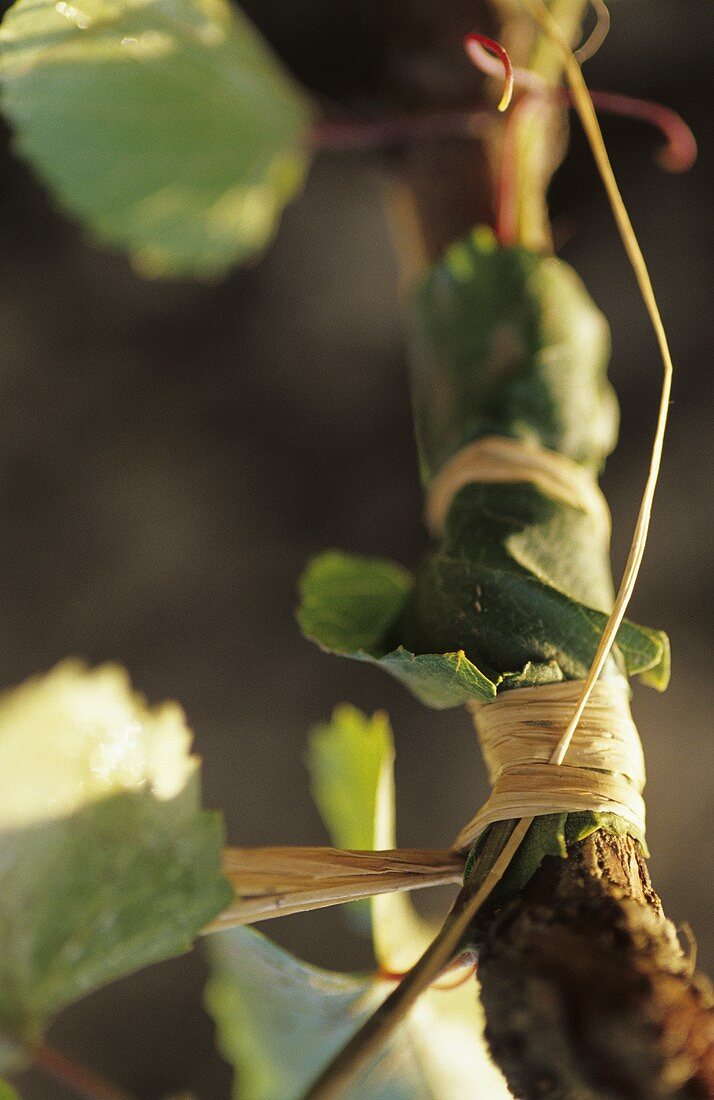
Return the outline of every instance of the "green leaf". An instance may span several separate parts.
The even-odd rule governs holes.
[[[11,1036],[34,1036],[53,1012],[101,985],[148,964],[188,950],[194,937],[231,899],[231,890],[220,874],[222,827],[217,815],[199,810],[198,759],[187,754],[190,738],[181,710],[173,704],[150,711],[140,697],[132,696],[125,672],[110,665],[91,671],[69,661],[43,677],[28,682],[0,699],[0,1027]]]
[[[206,990],[207,1005],[218,1026],[219,1048],[238,1073],[233,1095],[238,1100],[297,1100],[385,995],[388,988],[382,984],[381,995],[371,988],[370,979],[329,972],[304,964],[253,929],[239,928],[211,937],[208,944],[215,973]],[[368,1094],[384,1100],[410,1100],[429,1096],[424,1089],[413,1089],[413,1070],[407,1059],[396,1063],[388,1050],[380,1060],[380,1077],[385,1083],[373,1091],[366,1088],[367,1070],[345,1095],[355,1100]]]
[[[326,1065],[390,991],[393,985],[370,976],[356,977],[322,970],[299,961],[253,929],[239,928],[208,938],[213,971],[206,993],[207,1006],[217,1023],[219,1046],[225,1058],[238,1070],[233,1091],[234,1100],[298,1100]],[[500,1074],[490,1061],[482,1037],[483,1021],[472,982],[451,990],[427,991],[385,1048],[344,1094],[347,1100],[461,1100],[466,1096],[481,1096],[490,1100],[508,1100],[510,1095]]]
[[[394,750],[389,719],[385,712],[377,712],[370,718],[353,706],[343,704],[335,709],[331,721],[314,727],[310,735],[307,761],[312,783],[313,797],[335,847],[351,850],[371,850],[393,847],[393,772]],[[385,822],[385,797],[388,804]]]
[[[501,682],[510,687],[562,678],[583,678],[589,669],[606,620],[612,594],[607,565],[606,538],[590,516],[563,502],[552,500],[529,484],[470,484],[454,497],[442,543],[428,558],[415,578],[396,563],[328,551],[311,562],[301,580],[298,619],[304,634],[329,651],[380,666],[404,684],[423,703],[436,709],[460,705],[471,699],[492,700]],[[624,621],[617,638],[619,653],[629,675],[644,675],[648,684],[664,691],[669,679],[669,646],[665,633]]]
[[[298,613],[298,620],[304,634],[325,648],[335,652],[351,655],[360,652],[374,654],[389,647],[386,640],[403,610],[413,586],[413,578],[409,572],[394,562],[344,554],[337,551],[326,551],[311,561],[300,581],[301,604]]]
[[[393,562],[366,558],[328,551],[312,561],[300,581],[301,604],[297,615],[304,635],[331,652],[380,666],[409,688],[420,701],[436,709],[459,705],[473,698],[488,699],[495,697],[496,685],[468,659],[462,649],[441,653],[414,653],[400,645],[391,647],[413,587],[412,575]]]
[[[414,371],[414,408],[423,477],[426,483],[463,444],[486,433],[534,440],[598,470],[615,443],[618,420],[617,404],[605,373],[610,349],[607,321],[594,304],[573,269],[555,257],[543,257],[519,246],[501,248],[490,230],[482,227],[450,247],[441,263],[432,266],[413,297],[410,315]]]
[[[363,850],[383,850],[396,847],[396,823],[393,738],[388,716],[383,712],[377,712],[370,718],[354,707],[344,704],[335,709],[331,721],[311,730],[307,761],[311,777],[313,797],[334,845],[341,848]],[[351,904],[348,908],[362,929],[368,923],[371,908],[376,957],[388,971],[405,970],[416,961],[433,937],[434,930],[418,917],[405,894],[383,895]]]
[[[21,1100],[20,1094],[7,1082],[0,1080],[0,1100]]]
[[[221,1050],[238,1071],[233,1095],[239,1100],[296,1100],[393,987],[376,974],[357,977],[327,972],[301,962],[250,929],[238,929],[208,939],[214,974],[207,991],[207,1005],[217,1021]],[[427,990],[387,1047],[345,1093],[352,1100],[368,1096],[380,1100],[457,1100],[468,1095],[480,1095],[493,1100],[505,1100],[510,1094],[488,1056],[482,1036],[483,1018],[472,981],[455,988]],[[351,706],[337,707],[331,722],[316,728],[311,737],[309,759],[317,802],[336,843],[388,849],[396,845],[392,738],[387,716],[379,713],[370,718]],[[416,914],[407,895],[394,893],[371,898],[375,952],[381,967],[393,973],[411,967],[437,931]]]
[[[322,970],[299,961],[254,930],[241,928],[210,937],[209,947],[215,973],[206,991],[207,1006],[217,1023],[220,1050],[237,1071],[233,1094],[236,1100],[299,1100],[311,1083],[389,992],[390,984],[367,977],[359,978]],[[428,992],[388,1045],[344,1093],[346,1100],[457,1100],[472,1095],[504,1100],[510,1095],[480,1041],[474,987],[463,986],[457,990]]]
[[[496,696],[496,683],[482,672],[466,655],[463,649],[453,652],[415,654],[401,646],[394,651],[375,661],[363,654],[350,654],[358,659],[371,660],[387,671],[406,686],[424,704],[437,710],[464,704],[473,699],[487,700]]]
[[[349,850],[374,850],[393,846],[393,840],[384,841],[379,832],[393,836],[393,772],[394,749],[388,716],[383,712],[376,713],[370,719],[355,707],[345,704],[336,708],[329,723],[315,726],[310,734],[307,761],[310,774],[313,798],[335,846]],[[352,903],[346,909],[359,928],[369,927],[370,902],[365,900]]]
[[[534,819],[516,854],[492,894],[489,904],[497,905],[523,889],[546,856],[567,858],[567,851],[565,829],[568,815],[564,813],[538,816]],[[477,840],[469,856],[465,872],[466,880],[477,866],[490,830],[486,829]]]
[[[600,828],[614,836],[631,836],[639,842],[647,859],[649,855],[644,834],[635,826],[625,819],[608,812],[586,811],[578,811],[567,815],[565,838],[568,847],[574,843],[584,839]]]
[[[550,661],[546,663],[536,663],[528,661],[520,672],[503,674],[502,683],[502,690],[508,690],[523,687],[532,687],[550,683],[561,682],[565,679],[562,671],[556,661]]]
[[[68,211],[86,223],[101,241],[128,250],[138,270],[152,276],[215,276],[261,251],[272,237],[282,208],[302,184],[307,162],[305,135],[310,119],[309,106],[246,18],[223,0],[75,0],[18,0],[6,14],[0,34],[0,75],[4,109],[15,130],[17,150],[28,159]]]
[[[394,776],[395,753],[389,716],[379,711],[370,718],[354,707],[345,704],[335,709],[331,722],[315,728],[310,737],[309,765],[313,783],[313,795],[334,844],[347,847],[346,841],[360,841],[359,847],[369,850],[384,850],[396,847],[396,796]],[[389,972],[403,972],[416,962],[435,934],[435,929],[419,917],[406,893],[376,895],[367,902],[372,912],[372,931],[376,960]]]
[[[492,671],[494,682],[527,665],[555,662],[567,679],[582,679],[587,674],[606,622],[612,592],[605,568],[606,550],[590,516],[567,504],[549,498],[530,484],[469,484],[456,494],[447,521],[445,536],[417,573],[415,588],[403,618],[403,641],[414,650],[464,648],[469,658]],[[617,635],[619,658],[630,675],[647,674],[648,682],[662,690],[667,684],[669,652],[666,634],[625,621]]]
[[[637,674],[642,683],[664,693],[669,684],[671,673],[671,656],[669,638],[664,631],[641,626],[625,621],[617,638],[618,646],[624,657],[628,668],[632,674]]]

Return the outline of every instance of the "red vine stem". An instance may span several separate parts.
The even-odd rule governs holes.
[[[406,142],[448,137],[477,138],[482,136],[486,128],[493,120],[491,111],[483,109],[433,111],[417,113],[403,113],[372,119],[321,119],[312,127],[311,142],[313,150],[350,150],[387,148],[400,145]]]
[[[408,142],[448,137],[475,139],[481,137],[494,120],[489,110],[476,109],[456,111],[437,111],[418,114],[401,114],[373,120],[345,120],[323,119],[312,130],[312,145],[315,150],[350,150],[388,148]],[[670,172],[683,172],[691,168],[697,158],[697,142],[689,126],[675,111],[655,102],[612,92],[591,90],[591,99],[599,111],[645,122],[657,128],[665,139],[665,146],[656,154],[659,165]],[[517,177],[515,139],[519,122],[527,111],[541,109],[548,101],[573,106],[572,93],[563,89],[550,88],[533,74],[528,74],[527,89],[512,109],[505,126],[495,222],[496,235],[503,246],[515,243],[517,232]],[[520,70],[511,68],[516,84],[525,84]]]
[[[496,217],[496,232],[500,243],[505,246],[515,243],[517,232],[518,187],[517,182],[517,126],[529,100],[558,102],[577,107],[573,91],[549,86],[538,74],[529,70],[513,67],[507,52],[499,43],[478,34],[468,34],[464,40],[464,47],[472,63],[486,75],[496,75],[500,70],[499,61],[505,69],[505,83],[499,110],[504,110],[511,100],[515,80],[524,91],[524,95],[511,113],[504,135]],[[690,168],[697,157],[697,145],[692,131],[677,113],[657,103],[620,94],[592,90],[590,100],[598,110],[648,122],[660,130],[666,139],[666,145],[657,158],[662,167],[669,171],[680,172]],[[600,0],[595,3],[598,20],[594,31],[575,55],[579,62],[593,55],[601,44],[609,28],[609,15],[603,16]]]
[[[83,1100],[136,1100],[129,1093],[103,1078],[93,1071],[71,1059],[44,1043],[40,1042],[31,1046],[29,1051],[36,1066],[49,1076],[69,1087]]]
[[[486,128],[493,120],[491,111],[484,109],[397,114],[372,120],[332,119],[328,118],[318,121],[312,129],[311,144],[315,150],[379,149],[409,141],[451,136],[476,138],[482,136]],[[688,170],[697,158],[697,143],[692,131],[682,117],[673,110],[655,102],[617,93],[591,90],[593,101],[599,110],[623,117],[644,121],[659,129],[667,141],[659,156],[660,163],[669,171],[680,172]],[[543,86],[537,90],[531,89],[530,96],[555,99],[572,106],[571,93],[561,89],[549,89]],[[512,115],[526,96],[522,96],[512,110]]]

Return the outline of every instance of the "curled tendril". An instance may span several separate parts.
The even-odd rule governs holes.
[[[641,120],[657,128],[666,140],[666,144],[657,157],[659,164],[669,172],[682,172],[688,170],[697,158],[697,145],[693,133],[686,123],[675,111],[654,102],[614,93],[592,91],[592,99],[597,109],[624,117]],[[498,109],[503,112],[509,106],[515,87],[525,92],[562,101],[572,106],[572,97],[569,92],[552,87],[539,74],[527,69],[513,66],[506,50],[500,43],[481,34],[473,33],[466,36],[464,46],[471,62],[487,75],[500,76],[505,71],[505,83]],[[590,35],[574,54],[580,64],[592,57],[603,43],[610,29],[610,12],[604,0],[589,0],[596,14],[596,24]]]
[[[595,26],[588,37],[573,54],[581,65],[596,54],[604,42],[609,32],[611,21],[610,13],[605,0],[589,0],[595,13],[596,19]]]
[[[644,122],[656,128],[666,140],[656,157],[658,164],[668,172],[681,173],[690,169],[696,161],[698,150],[695,136],[683,118],[674,111],[657,103],[617,93],[595,90],[590,90],[590,97],[597,111]],[[541,82],[540,87],[525,94],[517,101],[506,123],[502,153],[496,217],[496,234],[502,245],[507,246],[515,242],[517,226],[516,133],[519,123],[528,112],[540,110],[550,101],[573,107],[573,96],[568,90],[551,88]]]
[[[682,117],[673,110],[658,103],[621,94],[601,91],[591,91],[592,102],[598,110],[623,117],[640,120],[648,123],[660,131],[666,142],[657,155],[658,164],[666,170],[677,173],[687,171],[696,161],[698,149],[696,139],[692,131]],[[568,103],[573,102],[568,95]]]
[[[505,74],[504,86],[501,98],[498,105],[498,110],[502,112],[508,108],[513,94],[514,84],[514,71],[508,53],[500,43],[486,36],[472,32],[464,38],[464,47],[471,61],[482,71],[488,75],[500,74],[502,68]]]

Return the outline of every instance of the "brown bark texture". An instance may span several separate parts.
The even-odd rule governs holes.
[[[680,946],[674,926],[665,917],[638,843],[629,837],[616,837],[599,831],[571,847],[566,860],[547,858],[523,893],[509,902],[483,926],[479,973],[490,1048],[514,1095],[525,1100],[652,1100],[675,1097],[690,1100],[714,1096],[714,1001],[709,981],[695,973]]]

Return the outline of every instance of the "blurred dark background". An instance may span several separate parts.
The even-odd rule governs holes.
[[[378,671],[323,655],[300,637],[293,616],[298,575],[311,553],[333,546],[414,563],[424,546],[393,255],[381,203],[382,159],[373,153],[321,154],[304,195],[287,211],[277,241],[260,264],[213,286],[143,282],[123,258],[97,248],[60,215],[5,142],[0,179],[0,318],[3,354],[0,444],[4,590],[0,678],[8,686],[68,655],[123,662],[152,702],[175,696],[185,706],[202,758],[206,805],[222,808],[232,843],[322,843],[326,838],[309,798],[303,759],[306,730],[342,700],[390,710],[397,738],[400,842],[416,847],[446,844],[487,793],[483,771],[464,713],[427,711]],[[669,177],[652,163],[659,137],[642,124],[605,118],[603,125],[619,178],[653,273],[677,365],[674,406],[650,543],[631,616],[670,631],[674,658],[673,685],[664,697],[638,687],[634,704],[647,755],[651,870],[670,917],[693,925],[703,966],[714,970],[711,774],[714,756],[707,715],[712,701],[709,520],[712,466],[711,66],[714,8],[707,0],[617,0],[609,41],[587,69],[591,85],[657,99],[682,112],[699,136],[700,162],[687,177]],[[52,1028],[51,1041],[148,1099],[188,1089],[203,1100],[225,1100],[231,1075],[213,1048],[212,1026],[200,1007],[205,965],[199,951],[102,990],[64,1013]],[[577,267],[614,328],[612,376],[623,405],[622,442],[607,468],[605,485],[614,513],[614,562],[621,571],[646,468],[661,371],[654,341],[578,127],[570,157],[557,176],[551,199],[561,254]],[[337,100],[367,85],[379,68],[366,3],[252,1],[246,7],[300,74]],[[266,925],[266,931],[303,956],[327,966],[348,969],[368,965],[369,948],[349,931],[336,911]],[[59,1100],[69,1095],[33,1072],[19,1081],[25,1098]]]

